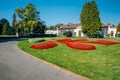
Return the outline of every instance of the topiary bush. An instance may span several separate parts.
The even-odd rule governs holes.
[[[64,34],[66,37],[71,37],[72,36],[72,32],[70,31],[65,31]]]

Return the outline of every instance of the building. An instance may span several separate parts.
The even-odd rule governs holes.
[[[46,30],[45,34],[57,34],[57,31],[55,30]]]
[[[111,37],[115,37],[117,30],[118,29],[114,26],[109,24],[108,25],[102,24],[102,25],[101,29],[104,35],[104,37],[108,36]]]
[[[84,34],[82,32],[82,26],[79,24],[63,24],[65,25],[61,25],[60,28],[57,29],[57,35],[59,36],[63,36],[64,32],[67,31],[71,31],[74,37],[75,36],[84,36]],[[102,24],[102,25],[101,29],[104,35],[104,37],[108,36],[113,37],[115,37],[116,31],[117,30],[116,27],[109,24],[108,25]]]
[[[63,36],[64,32],[67,31],[71,31],[73,36],[83,36],[82,30],[82,26],[81,28],[80,24],[64,24],[66,25],[61,25],[60,28],[57,28],[57,35],[59,36]]]

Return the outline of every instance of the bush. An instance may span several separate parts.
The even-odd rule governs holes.
[[[72,32],[70,31],[65,31],[64,34],[66,37],[71,37],[72,36]]]
[[[87,34],[88,37],[93,38],[104,38],[103,32],[101,31],[96,34]]]
[[[46,41],[42,38],[35,38],[33,39],[28,39],[28,42],[31,43],[41,42]]]

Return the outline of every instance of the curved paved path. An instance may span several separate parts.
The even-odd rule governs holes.
[[[8,41],[0,43],[0,80],[83,80],[82,78],[78,78],[73,76],[69,74],[67,74],[61,71],[51,67],[49,65],[37,60],[37,59],[32,58],[32,57],[25,54],[17,48],[16,43],[19,41]]]

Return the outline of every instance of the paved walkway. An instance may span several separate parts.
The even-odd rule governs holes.
[[[0,80],[83,80],[82,78],[78,78],[72,75],[68,74],[65,73],[61,71],[51,67],[49,65],[37,60],[37,59],[32,58],[32,57],[25,54],[17,48],[16,43],[19,41],[7,41],[0,43]]]

